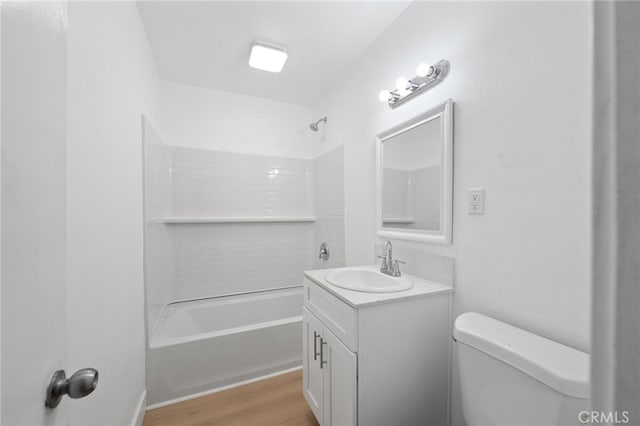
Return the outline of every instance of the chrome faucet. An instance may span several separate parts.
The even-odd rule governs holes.
[[[382,260],[380,268],[381,273],[395,277],[400,277],[401,275],[399,264],[405,264],[405,262],[400,260],[394,260],[392,253],[392,244],[389,240],[385,240],[381,256],[376,256]]]

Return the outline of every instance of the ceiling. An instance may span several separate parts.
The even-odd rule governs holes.
[[[355,1],[349,2],[299,2],[191,1],[147,2],[139,1],[138,6],[161,78],[198,86],[250,95],[303,105],[311,105],[373,42],[407,7],[408,2]],[[287,47],[289,56],[282,73],[271,73],[249,68],[248,59],[252,42],[256,39]]]

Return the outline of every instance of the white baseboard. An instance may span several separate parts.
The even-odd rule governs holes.
[[[302,369],[302,365],[288,369],[254,378],[229,385],[224,386],[190,395],[154,404],[147,407],[146,410],[150,410],[163,407],[177,403],[186,401],[208,395],[231,389],[248,384],[278,376],[284,374]],[[145,393],[145,403],[146,401],[146,391]]]
[[[130,422],[131,426],[141,426],[143,422],[144,416],[146,411],[147,399],[147,392],[145,388],[141,395],[137,406],[136,406],[131,423]]]

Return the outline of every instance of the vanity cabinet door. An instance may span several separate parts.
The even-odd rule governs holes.
[[[357,422],[357,355],[351,351],[336,337],[325,328],[323,335],[322,359],[326,362],[323,366],[324,378],[324,419],[323,426],[355,426]]]
[[[319,423],[323,426],[323,400],[324,396],[323,373],[320,363],[320,356],[322,332],[322,324],[305,308],[303,308],[303,393],[305,398]]]

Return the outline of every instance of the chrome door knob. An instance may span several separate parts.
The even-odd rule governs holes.
[[[47,393],[45,405],[50,408],[55,408],[65,394],[74,400],[88,395],[94,391],[97,386],[98,378],[98,370],[91,368],[84,368],[74,373],[71,377],[67,379],[64,370],[57,370],[54,374],[47,389]]]

